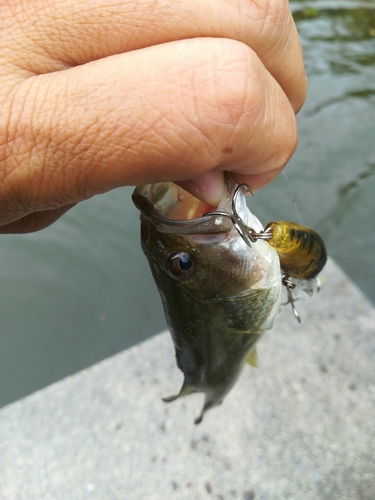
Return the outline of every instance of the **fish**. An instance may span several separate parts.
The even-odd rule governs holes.
[[[266,240],[259,239],[250,245],[244,239],[233,215],[233,202],[237,214],[243,222],[260,234],[263,230],[263,226],[247,207],[244,193],[230,174],[225,173],[226,190],[217,208],[207,205],[171,181],[137,186],[132,195],[133,202],[141,213],[141,244],[161,297],[167,322],[174,345],[177,364],[185,379],[178,394],[163,398],[166,403],[194,393],[204,393],[204,406],[194,423],[199,424],[206,412],[221,403],[236,383],[246,363],[257,365],[255,346],[265,331],[272,328],[273,322],[280,309],[282,282],[282,274],[278,253]]]

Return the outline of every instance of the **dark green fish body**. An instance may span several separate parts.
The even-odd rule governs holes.
[[[171,182],[137,187],[133,195],[134,202],[141,211],[141,231],[142,247],[146,255],[162,299],[168,324],[174,343],[178,367],[184,372],[184,382],[180,393],[164,400],[169,401],[194,392],[203,392],[205,396],[204,408],[197,422],[201,420],[204,412],[220,403],[235,383],[248,357],[264,330],[271,328],[273,320],[279,309],[281,289],[281,275],[279,261],[276,251],[265,241],[258,241],[250,247],[243,241],[229,218],[218,215],[204,215],[211,207],[207,207]],[[227,177],[228,191],[218,209],[229,212],[235,184]],[[262,229],[258,220],[249,213],[241,194],[242,213],[256,230]]]

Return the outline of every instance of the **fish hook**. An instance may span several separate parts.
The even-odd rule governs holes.
[[[239,192],[244,188],[250,195],[254,196],[252,191],[250,187],[246,184],[241,184],[236,187],[233,195],[232,202],[232,214],[224,211],[218,210],[206,213],[205,216],[218,215],[223,216],[231,219],[232,224],[245,243],[251,248],[251,243],[255,243],[258,239],[262,239],[267,240],[272,238],[272,234],[270,230],[258,232],[254,229],[247,225],[238,212],[236,207],[237,197]]]
[[[292,308],[293,313],[298,322],[301,323],[301,318],[294,304],[295,303],[295,299],[293,298],[292,291],[296,286],[289,278],[285,273],[282,277],[282,284],[286,287],[287,293],[287,302],[282,305],[286,305],[290,303]]]
[[[237,231],[248,246],[251,247],[251,243],[255,243],[259,239],[267,240],[272,238],[272,234],[269,230],[267,231],[256,232],[255,230],[246,224],[237,211],[236,204],[238,194],[241,189],[245,189],[251,196],[255,196],[254,195],[250,187],[246,184],[239,184],[235,190],[232,201],[232,214],[233,212],[232,220],[235,227]]]

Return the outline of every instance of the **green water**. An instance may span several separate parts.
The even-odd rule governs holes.
[[[82,203],[51,227],[39,233],[22,236],[1,236],[0,255],[1,284],[0,289],[0,406],[8,403],[90,365],[152,335],[166,327],[159,297],[139,245],[139,229],[138,214],[130,200],[132,188],[123,188]],[[287,171],[304,223],[318,230],[325,239],[329,252],[375,303],[375,174],[375,0],[364,2],[332,0],[290,2],[301,36],[309,80],[309,95],[305,106],[299,117],[300,143]],[[264,221],[286,219],[296,220],[295,210],[284,179],[281,175],[277,180],[257,194],[250,202],[251,208]]]

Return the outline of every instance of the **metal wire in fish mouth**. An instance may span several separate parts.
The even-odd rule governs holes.
[[[258,232],[254,229],[248,226],[239,214],[236,207],[237,197],[240,191],[244,189],[253,196],[253,193],[251,189],[248,185],[243,183],[237,186],[234,192],[232,200],[232,213],[221,211],[216,211],[210,212],[204,215],[217,215],[224,216],[230,218],[233,224],[238,233],[246,244],[251,248],[251,243],[255,243],[258,239],[262,239],[267,240],[272,238],[271,232],[266,231]]]

